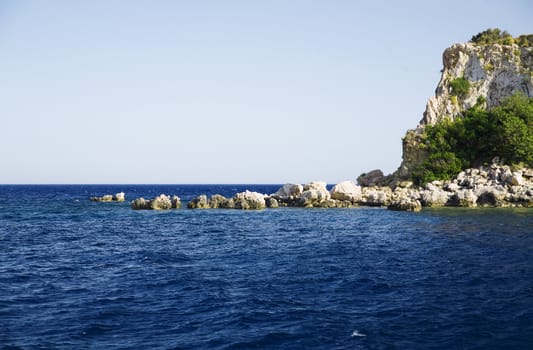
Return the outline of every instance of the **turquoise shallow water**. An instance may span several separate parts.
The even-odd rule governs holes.
[[[203,185],[171,186],[78,186],[0,186],[0,345],[6,349],[81,349],[85,348],[222,349],[527,349],[533,344],[533,210],[457,209],[425,210],[420,213],[395,212],[372,208],[338,209],[279,209],[249,212],[234,210],[183,210],[164,212],[132,211],[127,203],[89,203],[89,196],[125,191],[129,199],[139,196],[152,197],[160,193],[178,194],[186,201],[199,193],[231,195],[246,188],[270,194],[280,186]]]

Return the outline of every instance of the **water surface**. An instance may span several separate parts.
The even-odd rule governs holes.
[[[63,349],[103,348],[184,349],[527,349],[533,342],[533,210],[529,209],[444,209],[410,213],[371,208],[339,209],[278,209],[258,211],[219,210],[132,211],[127,203],[89,203],[88,196],[124,191],[129,200],[139,196],[152,197],[160,193],[177,194],[186,201],[196,195],[220,193],[227,196],[248,189],[271,194],[280,186],[203,185],[199,186],[85,186],[73,186],[0,186],[0,342],[5,348],[20,349],[52,348]]]

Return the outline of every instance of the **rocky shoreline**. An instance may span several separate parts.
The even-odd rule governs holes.
[[[381,171],[374,171],[358,178],[357,183],[353,181],[344,181],[335,185],[329,191],[325,182],[316,181],[304,185],[298,184],[285,184],[277,191],[271,195],[248,191],[237,193],[231,199],[218,194],[210,196],[200,195],[187,202],[186,207],[190,209],[227,209],[256,210],[283,207],[320,208],[347,208],[363,206],[376,207],[385,207],[392,210],[411,211],[419,211],[426,207],[524,207],[533,208],[533,169],[526,168],[516,169],[503,165],[494,164],[492,165],[463,171],[451,180],[431,182],[422,187],[415,187],[411,181],[400,181],[387,186],[379,185],[371,178],[382,178]],[[152,199],[137,198],[130,203],[133,210],[165,210],[182,208],[181,199],[176,195],[171,196],[162,194]],[[112,201],[124,201],[124,193],[119,193],[114,196],[90,197],[91,201],[107,202]]]

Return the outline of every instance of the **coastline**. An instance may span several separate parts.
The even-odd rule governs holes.
[[[274,193],[268,194],[246,190],[227,196],[218,193],[204,194],[194,194],[190,200],[182,202],[179,193],[170,195],[158,194],[150,199],[140,197],[130,201],[132,209],[138,210],[201,209],[230,209],[251,210],[274,209],[280,207],[325,208],[383,207],[391,210],[410,211],[416,212],[426,208],[454,207],[465,208],[533,208],[533,168],[514,169],[505,165],[492,165],[463,171],[449,181],[434,181],[418,188],[409,181],[401,181],[386,185],[376,184],[371,182],[364,186],[353,181],[344,181],[332,186],[322,182],[317,181],[306,184],[285,184]],[[123,196],[119,193],[115,195],[104,195],[103,197],[123,200]],[[246,189],[248,185],[239,185]]]

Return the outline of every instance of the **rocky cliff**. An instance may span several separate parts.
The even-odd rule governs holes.
[[[533,97],[533,48],[530,44],[520,46],[513,44],[508,45],[496,44],[469,43],[455,44],[444,51],[442,75],[434,96],[429,99],[423,117],[416,129],[409,130],[403,140],[403,159],[401,165],[394,175],[397,178],[404,179],[409,177],[413,169],[421,163],[425,158],[424,150],[420,146],[423,131],[426,125],[433,125],[447,118],[452,120],[461,116],[463,111],[478,104],[489,109],[498,105],[503,98],[521,92],[527,96]]]

